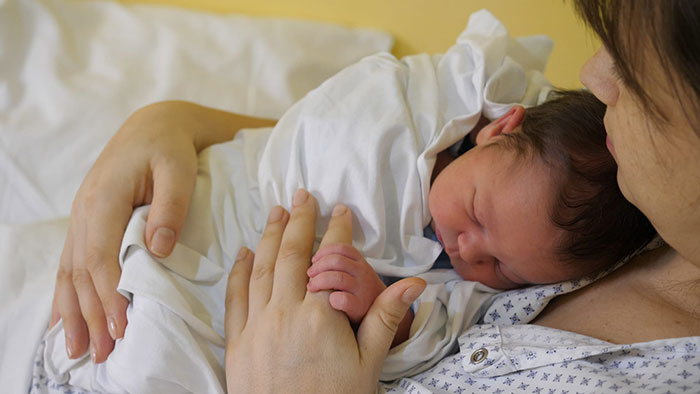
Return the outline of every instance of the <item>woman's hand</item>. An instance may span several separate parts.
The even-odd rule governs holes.
[[[152,253],[159,256],[168,256],[172,251],[185,219],[197,172],[197,152],[211,144],[231,139],[240,128],[274,125],[274,121],[240,116],[184,102],[163,102],[144,107],[131,116],[108,143],[83,182],[73,202],[70,225],[60,262],[54,296],[51,320],[51,327],[62,317],[66,336],[67,352],[72,359],[82,356],[90,345],[90,354],[95,362],[103,362],[113,349],[114,339],[122,337],[127,323],[126,316],[127,300],[116,291],[121,272],[118,260],[119,249],[124,232],[134,207],[151,203],[145,237],[145,241]]]
[[[394,284],[377,297],[358,329],[356,336],[345,314],[330,308],[327,291],[309,293],[306,287],[308,280],[306,272],[310,265],[314,237],[315,199],[302,189],[295,194],[291,216],[279,206],[272,209],[256,255],[244,248],[230,274],[226,299],[226,370],[229,393],[374,393],[382,364],[398,326],[410,305],[425,288],[425,282],[416,278],[405,279]],[[340,204],[335,211],[321,245],[340,243],[351,244],[351,212]]]

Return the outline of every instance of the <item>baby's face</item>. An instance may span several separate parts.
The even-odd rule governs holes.
[[[461,278],[480,282],[496,289],[510,289],[529,284],[558,282],[572,277],[571,269],[557,259],[554,252],[558,240],[562,233],[550,220],[550,209],[553,199],[554,187],[551,170],[539,160],[520,157],[510,148],[490,145],[503,136],[498,136],[478,145],[456,159],[440,172],[434,181],[429,194],[429,208],[433,219],[431,224],[450,259],[452,265]]]

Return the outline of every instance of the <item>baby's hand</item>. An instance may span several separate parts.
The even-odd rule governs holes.
[[[330,304],[334,309],[345,312],[352,323],[359,324],[376,298],[386,287],[377,274],[357,250],[349,244],[330,244],[319,249],[312,259],[312,266],[306,271],[310,279],[306,288],[312,292],[323,290],[334,290],[329,297]]]

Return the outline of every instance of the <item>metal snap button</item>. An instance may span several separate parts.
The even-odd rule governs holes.
[[[472,354],[470,359],[472,364],[478,364],[482,362],[487,358],[488,354],[488,350],[484,348],[480,348],[473,353]]]

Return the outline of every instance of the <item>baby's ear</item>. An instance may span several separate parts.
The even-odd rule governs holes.
[[[487,142],[489,140],[502,134],[506,134],[514,132],[524,119],[525,111],[524,107],[517,105],[501,117],[482,128],[477,136],[476,141],[477,145]]]

